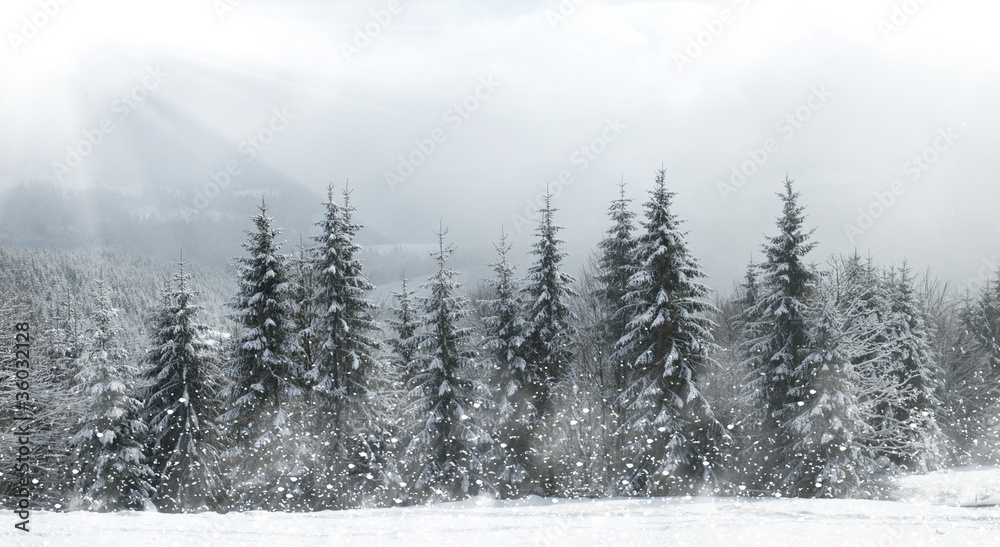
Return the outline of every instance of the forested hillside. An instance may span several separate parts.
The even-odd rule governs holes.
[[[133,348],[142,347],[146,341],[148,315],[158,301],[160,291],[171,278],[175,265],[171,260],[125,254],[98,248],[88,249],[71,249],[1,246],[0,251],[0,288],[8,301],[27,304],[31,311],[31,319],[40,325],[56,317],[67,318],[67,305],[71,311],[70,322],[82,335],[88,327],[87,320],[98,306],[92,294],[97,288],[96,282],[102,275],[110,296],[110,302],[119,312],[119,318],[127,343]],[[215,323],[220,323],[228,312],[224,308],[233,290],[232,273],[220,268],[190,266],[190,273],[194,276],[207,317]],[[181,249],[174,251],[180,257]]]

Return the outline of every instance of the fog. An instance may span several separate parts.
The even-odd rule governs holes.
[[[352,2],[252,0],[96,1],[10,0],[0,6],[0,188],[46,180],[66,189],[101,187],[118,196],[159,194],[136,213],[159,219],[254,213],[229,207],[234,196],[285,200],[277,223],[306,229],[329,183],[350,185],[369,244],[423,244],[432,241],[440,220],[460,247],[487,249],[503,228],[522,252],[530,245],[534,204],[550,185],[569,250],[582,262],[607,226],[605,211],[623,179],[638,208],[662,164],[692,246],[716,288],[727,289],[774,228],[780,180],[795,178],[820,245],[812,258],[859,250],[887,263],[902,261],[963,285],[998,263],[996,202],[1000,194],[992,158],[1000,143],[1000,36],[994,31],[1000,5],[984,1],[851,0],[819,3],[785,0],[705,2],[379,0]],[[101,217],[101,201],[89,201],[90,217]]]

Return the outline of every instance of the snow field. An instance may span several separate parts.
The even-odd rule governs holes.
[[[33,514],[31,534],[15,531],[13,514],[5,513],[8,523],[0,534],[1,545],[96,547],[141,546],[335,546],[346,545],[516,547],[595,545],[599,546],[814,546],[987,546],[1000,544],[1000,508],[966,508],[918,502],[794,499],[677,498],[586,500],[545,500],[538,498],[514,501],[479,499],[420,507],[296,513],[245,512],[222,515],[210,513],[188,515],[126,512],[109,514],[79,512]]]

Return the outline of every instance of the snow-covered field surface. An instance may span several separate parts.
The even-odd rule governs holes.
[[[951,547],[1000,546],[1000,507],[960,508],[961,503],[999,492],[1000,471],[995,469],[955,471],[903,478],[899,484],[899,501],[704,498],[682,499],[543,500],[538,498],[503,502],[480,498],[461,502],[421,507],[326,512],[306,514],[248,513],[177,515],[150,513],[92,514],[94,513],[33,513],[31,534],[14,530],[14,516],[7,510],[0,538],[0,545],[103,546],[249,546],[404,545],[408,547],[458,545],[475,547],[572,545],[649,546],[767,545],[900,546],[946,545]]]
[[[938,504],[967,506],[977,504],[1000,503],[1000,470],[993,468],[971,469],[962,468],[921,475],[911,475],[897,481],[897,490],[892,497],[904,501],[922,501]],[[1000,538],[998,538],[996,545],[1000,545]]]

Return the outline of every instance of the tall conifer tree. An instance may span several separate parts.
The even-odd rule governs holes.
[[[105,288],[102,272],[97,291],[97,308],[93,314],[89,346],[81,356],[75,380],[89,405],[70,444],[74,447],[78,471],[75,486],[76,499],[69,506],[94,511],[140,510],[151,506],[153,472],[147,464],[142,444],[148,429],[139,417],[141,402],[134,397],[137,370],[120,344],[116,309],[111,305],[109,295]]]
[[[628,282],[637,269],[634,256],[637,243],[635,236],[635,213],[630,210],[631,199],[625,198],[625,183],[619,184],[619,198],[613,201],[607,213],[612,223],[604,238],[599,244],[598,277],[601,287],[599,293],[607,318],[604,324],[603,338],[608,348],[613,348],[619,339],[626,334],[631,316],[630,311],[632,307],[624,300],[629,290]],[[625,388],[630,358],[619,353],[617,359],[610,359],[611,351],[607,357],[607,365],[611,374],[612,385],[619,396]]]
[[[526,364],[522,354],[524,326],[524,314],[519,285],[513,267],[506,258],[511,247],[506,241],[506,235],[502,234],[499,243],[495,245],[498,256],[497,261],[492,264],[495,276],[490,282],[493,298],[485,302],[488,315],[483,319],[485,330],[484,353],[486,357],[490,376],[496,389],[496,412],[494,416],[494,446],[497,487],[503,497],[516,497],[529,488],[530,451],[528,430],[534,410],[525,396],[525,376]]]
[[[557,482],[556,474],[559,463],[546,456],[551,453],[545,444],[559,441],[545,435],[558,419],[558,410],[555,405],[557,390],[568,382],[574,357],[571,345],[572,323],[573,316],[567,305],[568,298],[577,295],[570,286],[575,279],[561,270],[561,265],[567,254],[560,249],[563,242],[556,236],[562,228],[554,223],[553,214],[557,211],[552,206],[550,193],[545,196],[545,206],[540,210],[541,218],[536,233],[537,239],[530,253],[535,256],[535,262],[527,272],[527,282],[524,289],[526,313],[522,346],[525,363],[525,372],[522,384],[523,394],[518,394],[534,412],[528,424],[529,445],[532,456],[531,481],[536,482],[539,493],[551,496],[556,494]]]
[[[489,389],[476,379],[476,352],[472,344],[472,329],[463,324],[470,313],[466,297],[455,294],[462,286],[456,281],[457,273],[447,265],[453,249],[443,243],[446,231],[442,228],[437,232],[439,249],[433,256],[439,268],[424,287],[430,293],[421,299],[425,329],[419,336],[419,354],[408,366],[408,403],[406,409],[415,427],[404,457],[404,465],[413,472],[412,492],[421,498],[442,501],[461,499],[493,487],[487,476],[483,456],[488,451],[491,440],[488,429],[476,420],[480,409],[488,403]]]
[[[705,276],[688,249],[679,221],[671,209],[674,193],[666,189],[665,170],[660,169],[645,212],[644,231],[638,239],[633,258],[637,271],[630,277],[625,302],[633,314],[619,343],[617,356],[631,360],[621,401],[625,414],[623,422],[626,461],[631,464],[622,480],[622,490],[629,494],[657,495],[693,492],[706,483],[715,484],[720,444],[726,441],[726,431],[718,422],[695,383],[709,362],[708,352],[712,343],[711,323],[704,315],[714,308],[705,301],[710,291],[697,280]]]
[[[230,382],[222,391],[225,412],[219,417],[227,429],[227,436],[232,444],[225,455],[229,461],[235,507],[241,509],[287,510],[305,508],[300,478],[306,474],[305,460],[307,448],[301,442],[301,404],[305,386],[304,371],[294,358],[299,351],[293,319],[292,289],[284,257],[278,253],[281,245],[276,239],[281,232],[272,227],[273,217],[267,216],[267,205],[262,201],[253,220],[255,229],[248,232],[248,241],[243,244],[249,255],[236,260],[239,266],[238,292],[231,304],[234,312],[231,316],[243,333],[229,342],[229,357],[222,370]]]
[[[380,465],[381,427],[387,419],[378,415],[370,387],[376,366],[377,341],[372,335],[380,329],[375,320],[376,307],[367,297],[374,288],[365,275],[363,265],[357,256],[361,248],[354,240],[361,226],[354,222],[349,190],[344,189],[342,206],[335,203],[332,184],[328,189],[324,218],[318,224],[321,234],[315,238],[317,245],[313,251],[314,283],[317,290],[311,301],[318,315],[314,332],[319,343],[314,366],[307,374],[314,393],[309,415],[309,423],[324,424],[320,432],[320,467],[323,477],[319,484],[333,485],[316,493],[325,500],[318,506],[340,508],[356,505],[368,493],[388,484],[390,473]]]
[[[216,509],[225,489],[219,472],[217,431],[214,416],[218,409],[216,397],[220,382],[218,364],[205,336],[209,327],[198,322],[198,315],[204,308],[193,302],[197,294],[191,291],[188,284],[191,277],[185,270],[185,261],[180,261],[172,283],[162,294],[164,301],[151,318],[151,348],[143,359],[147,366],[142,375],[149,385],[145,390],[145,406],[141,415],[149,431],[149,461],[154,473],[155,503],[161,511],[180,512]]]
[[[746,311],[752,319],[746,327],[753,336],[743,346],[748,374],[744,396],[755,410],[750,417],[756,428],[756,447],[763,453],[762,460],[755,463],[762,471],[759,481],[765,489],[779,489],[792,463],[793,445],[796,435],[789,425],[792,410],[799,402],[795,393],[798,388],[796,372],[810,352],[808,318],[811,312],[810,307],[819,279],[813,266],[805,262],[805,257],[816,245],[809,241],[812,232],[804,229],[804,208],[798,205],[799,194],[793,190],[793,181],[785,178],[783,193],[779,193],[783,206],[782,214],[777,220],[778,236],[770,237],[764,247],[765,261],[759,265],[760,291],[758,301]]]

